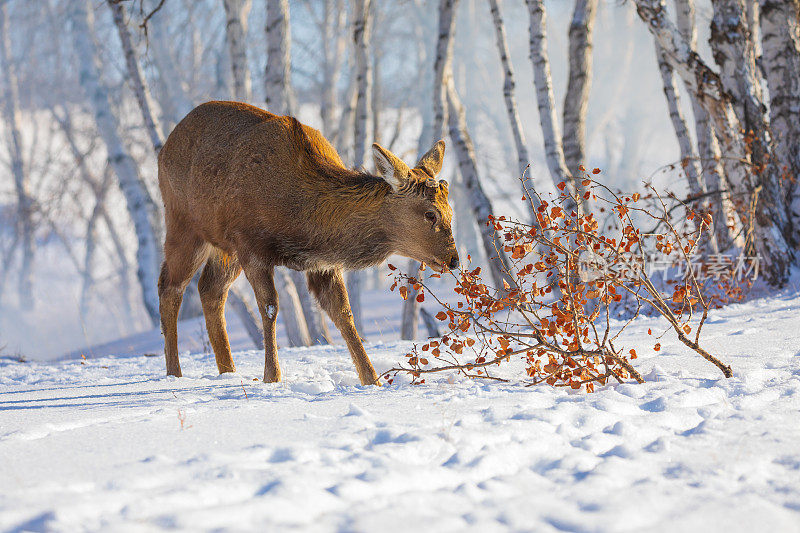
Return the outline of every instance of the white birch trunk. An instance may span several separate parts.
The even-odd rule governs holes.
[[[296,115],[296,104],[291,85],[290,71],[291,65],[291,42],[289,4],[287,0],[267,0],[267,17],[265,29],[268,49],[265,77],[265,97],[267,110],[278,115]]]
[[[556,114],[546,39],[546,13],[543,0],[526,0],[530,18],[530,57],[532,62],[534,74],[534,81],[540,120],[544,142],[546,162],[552,179],[555,184],[566,182],[572,195],[578,191],[566,166]],[[569,201],[564,205],[567,213],[578,208],[573,202]]]
[[[145,82],[138,56],[132,42],[126,19],[125,5],[117,0],[106,0],[112,12],[114,22],[117,29],[125,58],[128,77],[127,81],[132,89],[141,112],[144,124],[155,153],[159,153],[165,141],[164,133],[158,120],[154,113],[154,106],[149,89]]]
[[[355,0],[353,25],[354,33],[357,96],[355,112],[354,135],[354,163],[357,168],[364,166],[367,149],[367,139],[368,115],[371,107],[372,75],[371,62],[369,56],[371,25],[370,9],[372,0]],[[361,292],[363,281],[363,273],[359,271],[353,271],[348,274],[347,281],[347,287],[355,324],[358,331],[363,336],[363,316],[361,302]]]
[[[33,292],[33,267],[35,247],[33,217],[33,200],[30,190],[30,183],[24,168],[23,151],[20,122],[19,90],[15,64],[11,51],[10,24],[7,11],[7,3],[3,1],[0,5],[0,53],[5,81],[4,102],[4,113],[8,137],[10,160],[15,192],[17,199],[17,231],[21,238],[22,258],[18,288],[19,302],[22,309],[29,310],[34,307]]]
[[[433,139],[433,134],[430,107],[425,103],[432,103],[433,89],[430,84],[432,77],[423,73],[429,72],[428,59],[424,36],[425,29],[422,23],[414,25],[416,42],[417,62],[420,70],[423,74],[420,86],[424,95],[429,95],[429,97],[420,96],[417,107],[422,119],[422,126],[418,137],[417,154],[422,155],[429,146],[439,139]],[[403,303],[400,332],[402,340],[413,340],[417,339],[420,311],[420,304],[415,300],[418,293],[412,286],[407,299]],[[407,274],[422,277],[421,265],[417,260],[409,259],[406,269]]]
[[[781,167],[787,166],[789,162],[780,160],[773,151],[769,120],[765,113],[760,74],[756,65],[755,50],[751,29],[748,25],[747,6],[743,0],[711,0],[714,11],[711,26],[711,35],[709,41],[715,60],[719,66],[722,85],[733,98],[734,109],[745,132],[754,138],[750,144],[752,162],[760,171],[752,169],[753,179],[762,189],[759,194],[759,202],[770,210],[769,221],[782,233],[784,240],[791,237],[793,231],[790,226],[783,185],[783,174]],[[754,10],[751,14],[754,24],[758,13]],[[787,245],[785,252],[790,253]]]
[[[91,0],[77,0],[70,3],[70,14],[75,51],[79,61],[79,77],[83,90],[93,109],[99,134],[106,144],[109,161],[115,171],[132,220],[137,238],[137,274],[146,310],[153,324],[159,325],[159,303],[157,291],[157,283],[161,254],[157,230],[159,226],[156,206],[148,191],[135,162],[126,149],[120,135],[118,121],[111,108],[110,97],[107,87],[100,80],[100,66],[91,28],[93,23]]]
[[[688,90],[695,122],[695,131],[698,153],[700,160],[700,181],[703,188],[706,192],[722,191],[727,188],[724,182],[720,163],[721,156],[713,125],[706,110],[702,106],[695,92]],[[726,207],[723,198],[729,198],[727,194],[718,193],[712,195],[705,206],[711,209],[713,217],[712,247],[716,252],[725,251],[733,245],[732,238],[728,225],[728,218],[734,216]],[[694,0],[676,0],[677,26],[679,31],[692,51],[696,52],[697,42],[697,37]]]
[[[515,95],[515,78],[510,56],[505,27],[500,10],[499,0],[488,0],[495,30],[496,41],[504,74],[503,95],[510,126],[516,149],[518,165],[518,177],[523,178],[530,164],[530,159],[523,127],[518,113]],[[535,209],[538,206],[538,197],[533,195],[534,202],[525,202],[531,222],[537,219]],[[524,185],[523,193],[527,196]]]
[[[260,317],[247,300],[243,292],[238,289],[238,287],[232,286],[229,290],[227,299],[227,303],[237,316],[244,327],[249,337],[257,349],[264,349],[263,332]]]
[[[305,319],[302,312],[302,307],[297,289],[290,276],[287,268],[275,268],[275,283],[279,298],[280,305],[283,309],[282,315],[282,319],[290,346],[294,347],[311,345],[311,339]]]
[[[774,152],[782,171],[785,166],[788,176],[800,176],[800,92],[800,3],[796,0],[761,0],[760,9],[760,23],[762,34],[762,50],[761,63],[765,73],[770,96],[770,121],[774,142]],[[800,243],[800,184],[786,180],[790,194],[789,200],[792,233],[790,238],[796,248]]]
[[[268,56],[265,75],[265,97],[267,110],[275,114],[295,116],[297,112],[297,106],[294,96],[291,81],[291,47],[290,16],[288,0],[267,0],[267,18],[265,28],[268,47]],[[298,313],[302,310],[303,320],[298,317],[293,318],[294,342],[301,342],[307,338],[315,345],[328,343],[329,337],[326,331],[324,319],[318,306],[308,289],[305,276],[301,272],[291,271],[277,276],[278,284],[290,282],[291,286],[284,289],[288,294],[296,293],[300,308],[294,308],[295,300],[294,296],[285,297],[285,312]]]
[[[711,35],[709,40],[715,61],[720,69],[720,77],[723,88],[732,96],[732,103],[738,119],[746,131],[753,130],[757,138],[753,146],[753,155],[755,163],[760,163],[764,158],[768,150],[768,125],[765,121],[761,83],[757,68],[750,31],[747,24],[745,0],[712,0],[714,14],[711,24]]]
[[[231,64],[234,99],[246,102],[250,100],[251,90],[251,78],[247,60],[246,47],[247,19],[251,6],[252,0],[223,0],[226,17],[226,40]]]
[[[496,239],[491,228],[486,227],[489,215],[493,215],[493,209],[489,199],[483,190],[480,182],[474,148],[472,141],[467,130],[466,119],[464,109],[456,92],[451,76],[445,79],[447,95],[449,134],[453,142],[464,187],[469,198],[474,218],[479,230],[483,247],[487,257],[491,275],[496,287],[502,290],[504,279],[511,287],[516,286],[513,278],[505,274],[503,270],[510,271],[509,262],[504,252],[504,245],[501,239]]]
[[[569,172],[577,175],[579,165],[586,164],[586,118],[592,78],[592,66],[593,32],[598,0],[575,0],[575,6],[569,30],[569,73],[563,113],[563,148],[566,167]]]
[[[341,75],[342,61],[344,57],[346,43],[342,30],[344,26],[346,13],[342,0],[336,0],[335,4],[330,1],[324,2],[323,11],[323,77],[322,96],[320,104],[320,113],[324,135],[336,146],[338,133],[334,125],[335,112],[337,105],[337,88]]]
[[[658,67],[661,75],[663,90],[667,103],[670,120],[678,142],[682,167],[686,175],[691,196],[699,197],[704,191],[700,178],[700,172],[696,154],[689,134],[687,125],[683,115],[674,72],[667,60],[661,46],[655,41],[655,48]]]
[[[728,95],[723,89],[720,77],[711,70],[689,46],[685,39],[667,17],[661,0],[635,0],[640,17],[662,47],[671,66],[681,77],[689,90],[695,93],[713,121],[724,155],[725,174],[733,191],[748,194],[755,192],[758,185],[752,181],[753,176],[747,163],[750,159],[737,117]],[[781,285],[785,282],[791,257],[782,231],[786,213],[779,207],[780,197],[773,201],[774,185],[769,183],[760,193],[753,234],[750,238],[750,243],[755,252],[759,254],[767,280],[776,285]],[[743,212],[743,220],[747,219],[749,213]]]
[[[432,131],[433,131],[434,141],[445,137],[447,130],[447,114],[448,110],[446,89],[448,77],[452,77],[452,61],[455,26],[455,14],[459,0],[440,0],[439,10],[438,34],[434,67],[433,92],[434,90],[433,109],[434,120]]]
[[[355,127],[355,111],[357,103],[358,94],[356,86],[356,77],[354,71],[350,77],[349,83],[345,95],[345,101],[339,117],[335,146],[343,161],[348,161],[353,159],[353,145],[352,140]]]

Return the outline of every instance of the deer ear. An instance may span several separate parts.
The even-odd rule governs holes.
[[[410,173],[409,167],[395,155],[375,142],[372,146],[374,163],[377,171],[385,181],[391,185],[394,191],[398,191],[407,180]]]
[[[439,140],[427,153],[422,156],[415,167],[423,170],[432,177],[437,176],[441,170],[445,148],[445,144],[444,140]]]

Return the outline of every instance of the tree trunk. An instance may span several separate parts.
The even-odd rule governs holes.
[[[265,76],[265,97],[267,110],[278,115],[296,115],[297,111],[291,84],[290,72],[291,64],[291,38],[288,0],[267,0],[267,17],[265,29],[268,48],[268,52]]]
[[[148,88],[144,81],[144,77],[137,54],[133,46],[130,33],[127,24],[124,4],[117,0],[106,0],[111,9],[122,47],[125,58],[127,73],[127,81],[132,89],[141,112],[145,128],[149,136],[155,153],[159,153],[164,143],[165,137],[160,124],[154,113],[154,105]]]
[[[122,142],[119,123],[111,108],[110,97],[107,87],[100,80],[100,67],[91,29],[93,22],[91,0],[77,0],[70,3],[73,39],[76,53],[79,60],[80,80],[83,90],[93,109],[98,130],[107,147],[108,159],[115,171],[132,220],[137,238],[137,277],[139,281],[146,310],[154,326],[159,325],[159,301],[157,291],[157,281],[161,257],[160,240],[156,230],[159,226],[156,206],[138,172],[138,167]]]
[[[693,91],[688,90],[695,121],[695,130],[701,170],[700,180],[706,191],[721,191],[727,188],[723,178],[720,163],[721,156],[713,125],[706,111]],[[712,196],[704,206],[712,211],[713,219],[713,230],[712,247],[718,252],[729,249],[733,244],[731,235],[728,225],[728,217],[734,215],[726,210],[723,198],[730,196],[719,193]],[[697,41],[694,0],[676,0],[677,23],[678,29],[692,51],[696,51]]]
[[[761,63],[765,73],[770,96],[770,121],[774,142],[774,152],[784,175],[800,176],[800,124],[797,119],[800,108],[800,2],[796,0],[761,0],[760,9],[760,23],[763,37]],[[800,187],[796,181],[785,180],[786,189],[790,191],[789,200],[792,232],[790,236],[794,247],[800,246]]]
[[[453,141],[464,186],[467,192],[475,221],[478,227],[492,278],[496,288],[502,290],[505,281],[511,287],[516,286],[513,278],[507,275],[504,271],[510,271],[510,263],[504,252],[504,245],[501,239],[496,238],[493,229],[487,227],[488,217],[494,212],[491,203],[482,188],[479,178],[476,159],[473,144],[467,130],[466,119],[464,109],[456,92],[452,77],[447,77],[446,82],[449,131],[451,140]]]
[[[434,141],[445,137],[447,130],[447,114],[448,110],[447,99],[447,78],[452,76],[452,61],[455,25],[455,13],[459,0],[440,0],[439,11],[438,35],[434,65],[433,93],[434,91],[433,108],[434,121],[433,130]]]
[[[586,164],[586,118],[592,78],[592,38],[598,0],[575,0],[575,6],[569,30],[569,73],[563,113],[563,147],[566,166],[569,172],[577,174],[579,165]]]
[[[233,92],[235,100],[244,101],[249,101],[251,92],[251,78],[247,60],[246,47],[247,19],[251,6],[252,0],[223,0],[226,17],[226,41],[229,52],[233,77]]]
[[[523,127],[518,113],[516,100],[514,92],[515,88],[515,81],[506,34],[505,27],[500,10],[499,0],[488,0],[495,30],[497,45],[504,73],[503,93],[508,117],[517,153],[518,167],[518,178],[524,178],[530,164],[530,160]],[[531,222],[536,220],[536,213],[535,209],[538,205],[538,198],[534,195],[531,202],[525,202]],[[527,196],[524,185],[523,194]]]
[[[728,93],[724,90],[719,76],[711,70],[689,46],[666,15],[662,0],[635,0],[638,14],[652,34],[656,37],[673,69],[680,75],[689,90],[695,93],[713,121],[724,155],[725,174],[734,193],[749,195],[759,193],[752,234],[748,235],[749,247],[760,256],[762,271],[769,282],[775,285],[783,285],[787,278],[791,255],[783,235],[786,212],[781,207],[780,198],[775,198],[774,184],[764,183],[767,187],[755,181],[750,171],[750,155],[741,132],[741,127]],[[749,220],[749,197],[739,205],[740,215],[743,221]]]
[[[267,110],[276,114],[296,116],[298,111],[291,84],[291,53],[290,16],[288,0],[267,0],[267,20],[265,28],[268,46],[268,56],[265,79],[265,97]],[[305,323],[308,332],[298,332],[296,339],[304,339],[307,335],[313,345],[329,343],[329,338],[321,311],[309,291],[305,277],[301,272],[291,271],[288,276],[279,275],[279,283],[290,280],[302,308],[303,320],[292,319],[299,324]],[[294,300],[292,296],[286,303],[287,310],[293,309]],[[292,326],[302,331],[302,325]],[[286,288],[290,293],[293,288]]]
[[[705,191],[700,178],[700,172],[696,155],[681,108],[680,99],[673,69],[669,64],[661,46],[655,40],[655,48],[658,66],[662,80],[663,90],[667,103],[670,118],[679,146],[681,165],[687,177],[690,195],[700,197]]]
[[[95,204],[86,225],[84,266],[83,270],[79,309],[82,317],[86,317],[89,310],[89,301],[90,291],[94,282],[95,259],[98,237],[98,223],[101,219],[103,214],[107,193],[111,185],[111,181],[112,175],[110,171],[110,167],[107,166],[102,180],[99,187],[93,191],[95,196]]]
[[[336,4],[330,1],[323,2],[323,72],[322,95],[320,103],[320,113],[324,135],[336,146],[338,133],[335,127],[335,112],[337,104],[337,89],[341,74],[342,61],[345,51],[346,42],[342,35],[342,29],[345,23],[345,12],[343,0],[336,0]]]
[[[371,19],[370,14],[371,0],[356,0],[354,4],[354,32],[357,97],[355,113],[354,136],[354,163],[357,168],[365,166],[365,156],[367,149],[367,136],[368,116],[371,105],[370,101],[372,88],[372,72],[369,54],[371,27]],[[364,335],[361,290],[363,282],[363,273],[359,271],[352,271],[348,274],[347,283],[347,288],[356,328],[363,338]]]
[[[248,302],[244,294],[236,287],[231,286],[229,290],[227,300],[228,304],[240,320],[250,338],[257,349],[264,349],[263,332],[260,319],[257,313]]]
[[[301,302],[298,293],[297,289],[289,274],[288,269],[284,268],[276,268],[274,277],[280,281],[276,283],[276,288],[278,292],[280,305],[286,310],[282,313],[283,321],[289,343],[291,347],[302,346],[310,346],[312,343],[307,324],[303,315]]]
[[[695,132],[697,139],[697,149],[700,160],[700,183],[707,192],[720,191],[727,188],[722,175],[722,169],[719,163],[721,156],[713,125],[706,111],[693,91],[689,90],[689,98],[692,103],[692,112],[694,116]],[[723,202],[723,194],[719,193],[712,196],[702,207],[712,210],[713,220],[712,248],[718,252],[726,250],[731,247],[733,243],[728,225],[728,213]],[[697,31],[695,23],[694,0],[676,0],[676,6],[678,25],[678,30],[686,41],[692,51],[697,51]]]
[[[546,161],[552,180],[556,185],[562,182],[566,183],[571,194],[579,194],[581,190],[571,178],[571,175],[566,166],[556,114],[549,61],[547,50],[546,31],[546,13],[543,0],[526,0],[530,18],[530,56],[533,66],[535,87],[540,120],[543,135]],[[564,205],[567,213],[578,208],[573,201],[569,201]]]
[[[105,175],[102,181],[93,176],[86,163],[87,154],[83,153],[78,146],[75,136],[71,118],[67,107],[63,106],[63,115],[59,114],[54,107],[50,109],[51,113],[61,129],[79,172],[80,177],[91,190],[97,200],[96,207],[108,230],[110,239],[120,262],[120,292],[123,298],[124,311],[128,320],[132,316],[132,310],[130,304],[130,266],[122,240],[112,222],[104,201],[99,201],[100,197],[105,197],[104,188],[111,185],[104,183],[110,176],[112,169],[109,163],[106,164]],[[92,260],[88,242],[87,247],[84,274],[91,274],[93,269],[90,265]],[[81,308],[85,307],[83,301],[88,297],[88,288],[84,285],[81,292]]]
[[[748,145],[752,162],[755,166],[753,170],[755,186],[760,187],[759,199],[770,212],[767,216],[764,209],[758,209],[756,214],[782,233],[782,244],[789,259],[791,252],[785,242],[792,235],[782,183],[783,175],[781,167],[788,166],[789,162],[778,159],[772,149],[769,120],[766,116],[760,75],[756,66],[755,47],[751,31],[747,24],[747,12],[744,0],[711,0],[714,11],[711,26],[711,35],[709,41],[715,60],[720,68],[720,77],[723,87],[732,97],[736,114],[747,136],[752,136],[752,141]],[[752,15],[754,24],[758,12],[754,10]]]
[[[17,200],[17,232],[21,235],[22,257],[18,289],[20,307],[26,311],[34,308],[33,292],[33,267],[35,246],[33,216],[33,200],[30,190],[30,183],[24,169],[22,140],[20,126],[19,88],[16,73],[16,66],[11,50],[10,24],[7,11],[7,3],[0,4],[0,52],[5,80],[4,111],[7,130],[11,168]]]

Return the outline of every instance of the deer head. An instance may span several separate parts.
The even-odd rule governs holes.
[[[387,201],[385,215],[391,231],[392,242],[396,253],[428,264],[438,271],[457,268],[460,263],[452,232],[453,211],[448,202],[448,185],[446,181],[436,179],[442,167],[445,145],[441,139],[411,168],[395,155],[378,144],[373,144],[373,157],[378,174],[392,187],[392,194]]]

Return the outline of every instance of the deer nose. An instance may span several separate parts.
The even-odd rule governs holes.
[[[457,255],[453,256],[451,260],[449,261],[448,266],[451,270],[454,269],[458,268],[459,264],[459,259]]]

